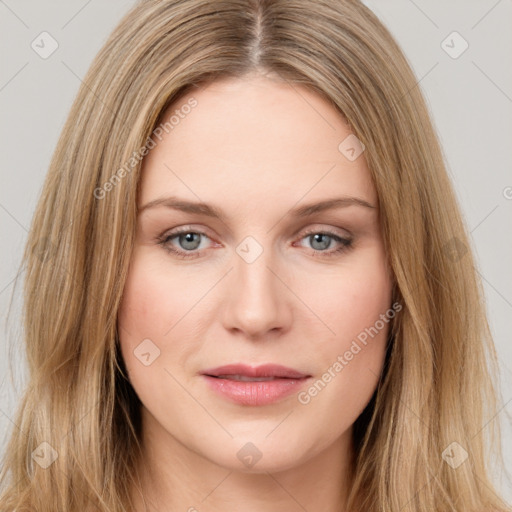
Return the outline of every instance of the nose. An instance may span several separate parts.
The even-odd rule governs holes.
[[[262,254],[254,261],[248,262],[237,254],[234,255],[234,267],[224,285],[227,298],[222,315],[224,327],[230,331],[236,331],[244,333],[247,338],[256,339],[273,337],[289,329],[292,321],[292,306],[291,301],[292,295],[286,286],[287,280],[285,273],[272,257],[269,251],[264,250]]]

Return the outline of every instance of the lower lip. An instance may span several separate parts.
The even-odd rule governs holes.
[[[271,404],[280,400],[298,391],[304,384],[308,378],[297,379],[287,378],[264,381],[239,381],[219,378],[203,375],[211,388],[224,397],[238,404],[255,406]]]

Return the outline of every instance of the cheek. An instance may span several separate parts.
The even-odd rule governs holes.
[[[163,290],[161,284],[155,279],[151,279],[151,274],[145,273],[141,271],[141,267],[135,261],[128,275],[123,294],[123,298],[120,307],[118,319],[120,329],[124,332],[125,336],[134,341],[140,338],[153,338],[157,333],[160,337],[163,327],[159,324],[162,319],[161,311],[166,309],[164,302],[166,297],[162,295]]]
[[[369,400],[375,388],[384,362],[386,343],[391,323],[395,315],[392,305],[392,281],[381,250],[366,251],[330,279],[325,293],[318,293],[318,288],[310,288],[317,290],[314,294],[310,294],[311,306],[332,332],[326,336],[317,336],[315,346],[316,358],[322,361],[321,373],[316,376],[321,382],[304,397],[306,403],[309,396],[315,400],[318,406],[322,403],[343,403],[344,415],[350,410],[354,415],[353,421]]]
[[[155,369],[162,366],[164,359],[170,356],[168,348],[165,343],[168,337],[165,336],[185,313],[183,297],[169,291],[179,289],[179,283],[174,279],[169,278],[167,272],[135,250],[125,285],[118,315],[118,327],[122,355],[128,372],[134,384],[138,382],[141,375],[150,380],[156,375]],[[143,363],[150,363],[147,367]]]
[[[186,312],[187,307],[197,294],[193,283],[178,271],[170,272],[161,259],[149,256],[142,250],[135,251],[125,285],[118,318],[120,326],[132,339],[147,338],[163,339],[165,335],[178,321]]]
[[[132,384],[144,403],[151,403],[162,388],[162,383],[170,379],[165,369],[183,368],[193,360],[195,353],[200,350],[202,337],[199,331],[206,301],[200,301],[210,285],[203,275],[188,269],[184,266],[170,266],[165,256],[141,245],[134,252],[124,288],[118,315],[118,327],[121,351],[126,368]]]
[[[335,275],[325,277],[323,287],[318,287],[318,280],[315,287],[309,283],[308,302],[325,322],[331,330],[331,337],[325,337],[330,346],[336,345],[341,348],[369,328],[390,308],[392,296],[392,282],[381,247],[377,246],[360,253],[337,271]]]

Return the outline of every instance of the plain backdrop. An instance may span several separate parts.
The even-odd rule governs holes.
[[[400,44],[415,72],[430,109],[471,237],[485,289],[488,313],[501,365],[501,405],[497,415],[487,422],[500,421],[503,431],[503,451],[508,472],[512,473],[512,278],[512,115],[512,29],[512,1],[506,0],[365,0],[367,4],[387,26]],[[0,272],[0,306],[2,314],[0,345],[0,451],[11,428],[18,428],[13,422],[13,413],[23,384],[24,364],[20,335],[21,273],[15,288],[21,255],[37,199],[55,146],[72,102],[91,61],[123,14],[134,4],[134,0],[0,0],[0,45],[2,49],[0,79],[0,153],[1,157],[0,224],[1,261]],[[496,475],[496,482],[508,501],[512,501],[511,476]],[[8,345],[13,347],[14,376],[8,370]],[[13,296],[9,324],[4,320]],[[59,45],[51,55],[45,55],[54,45]]]

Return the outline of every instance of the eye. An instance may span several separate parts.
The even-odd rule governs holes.
[[[157,242],[165,248],[169,252],[180,258],[184,259],[200,257],[201,253],[201,237],[209,238],[204,232],[193,230],[185,226],[158,238]],[[348,250],[352,247],[352,239],[344,238],[333,232],[326,230],[311,230],[303,234],[300,240],[309,240],[313,251],[313,256],[321,255],[327,257],[336,255]],[[328,250],[332,245],[336,248]],[[176,239],[175,243],[172,242]]]
[[[201,255],[197,250],[199,248],[201,241],[201,237],[209,238],[204,232],[191,230],[189,227],[183,227],[185,228],[180,228],[159,238],[158,243],[164,247],[165,249],[179,257],[184,259],[197,257]],[[175,239],[178,247],[171,242]]]
[[[330,257],[339,254],[348,250],[352,247],[353,240],[351,239],[342,237],[335,233],[327,230],[310,230],[304,234],[301,240],[308,240],[313,250],[313,257],[318,255]],[[333,246],[336,248],[329,250],[325,250]]]

